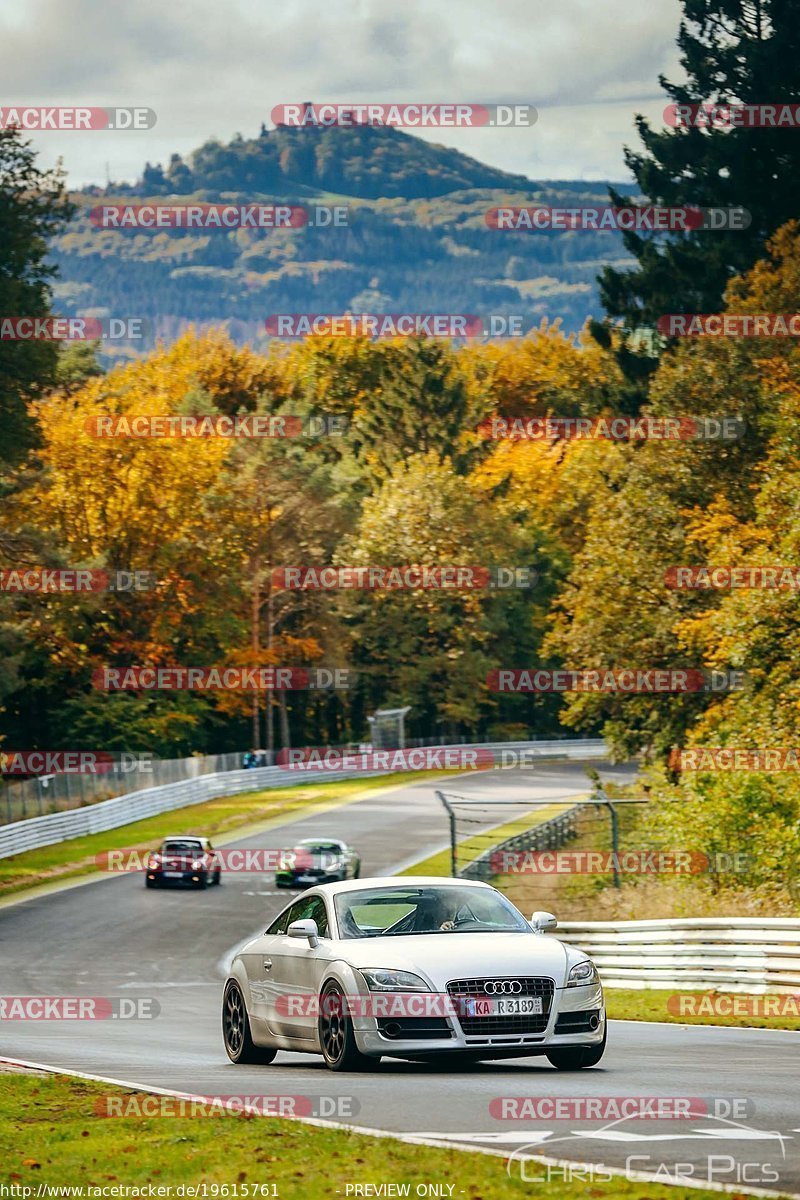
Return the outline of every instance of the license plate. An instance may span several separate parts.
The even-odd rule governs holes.
[[[183,872],[179,871],[174,871],[168,870],[163,872],[164,876],[170,878],[183,878]]]
[[[317,883],[318,881],[317,877],[308,875],[301,875],[296,878],[299,883]]]
[[[495,1014],[500,1016],[509,1015],[541,1015],[543,1011],[542,997],[524,997],[522,998],[500,998],[495,1001]]]
[[[542,1015],[543,1011],[542,997],[524,997],[520,998],[464,998],[464,1015],[471,1017],[532,1015]]]

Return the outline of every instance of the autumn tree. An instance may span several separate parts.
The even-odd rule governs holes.
[[[412,704],[412,725],[422,733],[439,729],[447,731],[473,730],[498,713],[498,698],[486,688],[487,672],[512,658],[529,656],[542,629],[536,625],[537,592],[511,588],[504,592],[487,588],[471,590],[434,589],[386,590],[341,593],[342,616],[349,630],[354,666],[361,676],[369,705]],[[397,464],[381,488],[365,501],[361,519],[352,537],[344,541],[335,559],[343,565],[420,566],[541,567],[535,541],[524,528],[500,521],[480,493],[456,473],[450,461],[429,450]]]

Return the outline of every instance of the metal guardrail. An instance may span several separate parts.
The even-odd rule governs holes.
[[[48,814],[0,826],[0,859],[73,838],[106,831],[162,813],[225,796],[269,788],[295,786],[309,778],[346,779],[379,776],[387,771],[302,771],[273,767],[267,767],[203,775],[194,779],[141,790],[122,796],[66,812]],[[509,751],[524,751],[535,757],[593,758],[607,753],[603,741],[583,739],[571,741],[484,743],[441,747],[441,749],[491,749],[498,765],[507,765]]]
[[[114,762],[109,769],[95,773],[72,773],[38,776],[17,782],[7,780],[0,783],[0,824],[15,822],[38,816],[80,808],[144,789],[190,780],[203,775],[237,770],[242,766],[243,750],[213,755],[196,755],[179,759],[154,759],[141,764],[135,755],[126,756],[134,762]],[[264,763],[272,763],[272,758],[266,758]]]
[[[460,877],[469,879],[488,880],[498,873],[491,865],[496,856],[504,851],[534,851],[558,849],[577,836],[576,819],[582,807],[576,806],[556,816],[494,845],[464,867],[459,872]]]
[[[800,991],[800,918],[722,917],[630,921],[560,922],[557,935],[591,955],[606,986],[639,989],[696,989],[756,993],[792,993]]]
[[[0,780],[0,825],[14,823],[38,816],[80,808],[130,793],[196,778],[203,775],[240,770],[245,750],[212,755],[195,755],[179,759],[155,759],[139,762],[136,755],[121,756],[127,761],[116,762],[108,769],[96,774],[82,773],[37,776],[23,781]],[[535,740],[508,744],[503,748],[511,752],[517,746],[531,747],[531,758],[548,753],[540,748],[565,745],[568,758],[571,740],[539,742]],[[443,739],[439,737],[405,739],[405,749],[443,747]],[[332,747],[342,753],[359,752],[360,743],[351,742]],[[274,751],[259,751],[264,757],[263,765],[275,765]],[[480,748],[494,745],[490,743],[469,743]],[[466,745],[466,738],[447,746]]]

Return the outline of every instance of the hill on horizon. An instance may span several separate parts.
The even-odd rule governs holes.
[[[149,196],[210,191],[252,191],[260,194],[285,193],[299,187],[371,200],[383,198],[428,199],[469,188],[529,190],[538,186],[526,177],[494,169],[454,149],[425,141],[392,127],[346,126],[300,128],[281,126],[269,131],[263,123],[258,137],[245,140],[239,133],[226,145],[212,138],[191,154],[188,163],[175,153],[165,168],[147,163],[140,179],[131,188],[131,194]]]
[[[166,167],[146,165],[138,182],[89,188],[73,197],[79,209],[68,231],[53,241],[52,258],[61,273],[53,288],[56,311],[64,315],[146,317],[149,328],[145,342],[104,346],[108,356],[142,353],[160,340],[171,341],[189,325],[225,327],[236,342],[266,346],[265,319],[278,313],[404,312],[520,316],[526,330],[546,317],[574,333],[601,311],[595,278],[605,262],[628,263],[620,234],[589,231],[510,233],[487,228],[485,212],[499,204],[608,204],[608,185],[602,181],[535,181],[492,168],[449,148],[433,144],[394,129],[368,126],[298,129],[281,126],[248,140],[237,135],[227,145],[209,140],[185,160],[174,153]],[[97,229],[88,217],[99,198],[140,201],[305,203],[312,197],[348,206],[348,225],[340,228],[189,230]],[[634,185],[622,184],[619,189],[632,195]]]

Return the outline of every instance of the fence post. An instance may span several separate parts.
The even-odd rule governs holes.
[[[608,809],[610,815],[613,862],[613,882],[615,889],[620,889],[621,885],[620,879],[618,858],[619,854],[619,839],[618,816],[616,808],[609,799],[601,786],[597,792],[601,798],[594,802]]]
[[[594,797],[591,803],[608,808],[611,822],[611,833],[613,860],[613,881],[615,889],[621,888],[618,863],[619,843],[618,816],[616,809],[605,792],[602,781],[598,772],[595,768],[587,766],[584,771],[592,782],[594,791]]]
[[[441,791],[436,790],[435,794],[444,807],[448,814],[449,821],[451,848],[451,875],[454,879],[458,875],[457,868],[456,835],[456,824],[455,813],[444,795]]]

